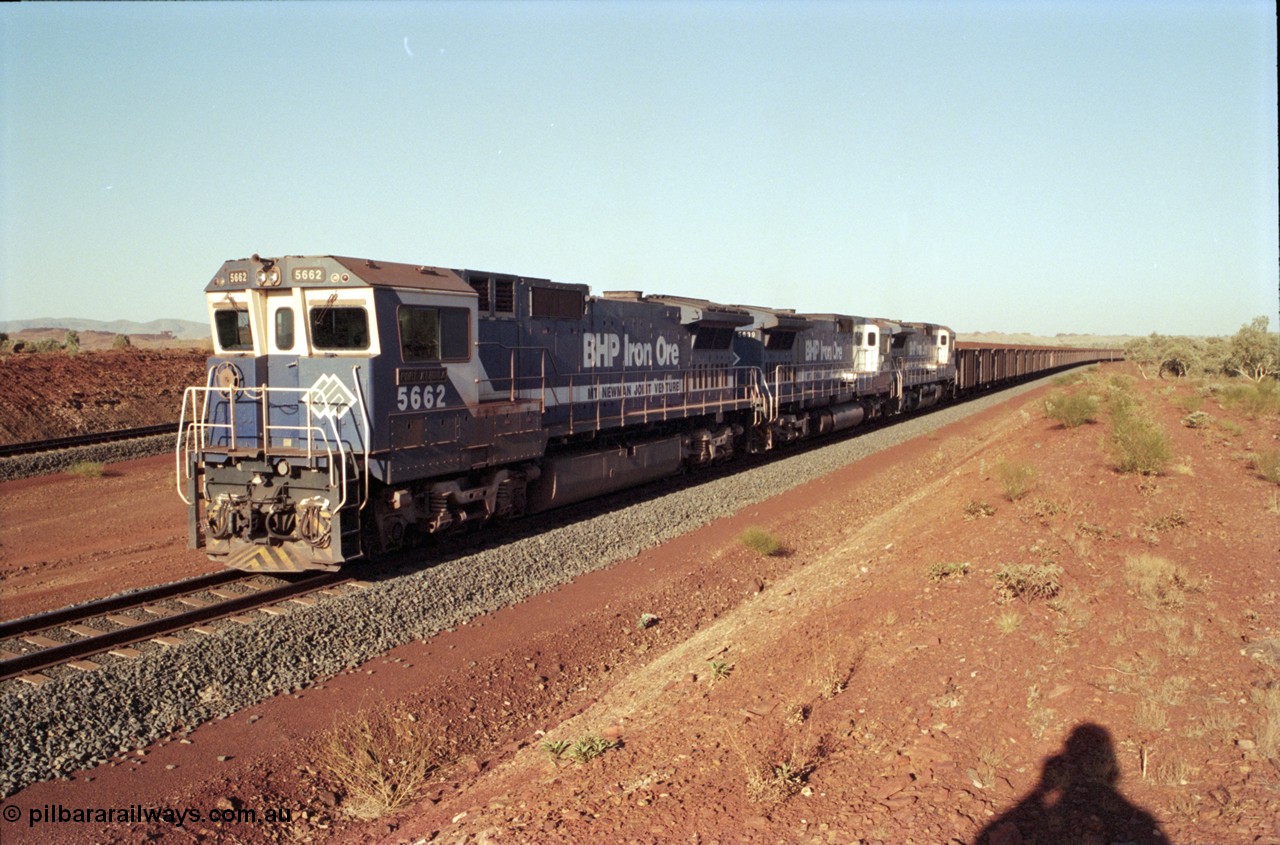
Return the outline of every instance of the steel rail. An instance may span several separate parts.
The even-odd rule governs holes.
[[[250,574],[235,570],[221,570],[216,572],[118,595],[11,620],[0,622],[0,640],[12,638],[93,618],[99,616],[205,590],[246,578]]]
[[[86,434],[0,445],[0,457],[9,457],[68,448],[101,444],[156,435],[176,433],[178,426],[177,422],[157,425]]]
[[[353,580],[351,576],[340,573],[320,573],[314,576],[276,588],[255,592],[170,616],[149,620],[74,642],[46,648],[0,661],[0,680],[7,680],[139,642],[179,631],[206,622],[273,604],[340,583]]]

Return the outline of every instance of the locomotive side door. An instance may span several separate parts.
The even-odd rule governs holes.
[[[267,320],[265,345],[267,377],[266,386],[281,389],[269,394],[267,424],[273,426],[267,434],[267,442],[276,447],[297,447],[306,437],[300,430],[290,428],[306,425],[303,401],[300,393],[299,358],[307,354],[308,344],[301,289],[286,289],[266,292],[266,310]]]
[[[874,324],[864,324],[854,336],[856,345],[855,356],[855,370],[860,373],[875,373],[880,370],[881,362],[879,339],[879,328]]]

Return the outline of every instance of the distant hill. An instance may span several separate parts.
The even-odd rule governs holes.
[[[34,329],[53,329],[74,330],[78,332],[103,332],[111,334],[140,335],[162,335],[168,331],[177,339],[201,339],[209,336],[209,324],[177,319],[159,319],[144,323],[126,320],[105,321],[76,318],[35,318],[36,319],[0,321],[0,331],[11,333]]]

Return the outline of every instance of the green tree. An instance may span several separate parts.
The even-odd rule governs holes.
[[[1160,345],[1159,350],[1160,363],[1159,370],[1159,375],[1162,379],[1167,372],[1176,377],[1185,377],[1200,365],[1200,356],[1197,341],[1187,337],[1164,337]]]
[[[1230,372],[1259,382],[1268,377],[1280,374],[1280,336],[1268,332],[1269,318],[1265,316],[1259,316],[1241,328],[1230,340],[1227,362],[1227,367]]]
[[[131,342],[128,336],[124,334],[117,334],[113,340],[112,347],[114,349],[126,349],[131,347]]]
[[[79,337],[77,332],[73,330],[68,330],[65,335],[62,347],[69,354],[76,354],[80,349]]]
[[[1135,338],[1127,342],[1124,347],[1124,352],[1126,359],[1134,362],[1138,368],[1144,380],[1149,378],[1148,370],[1156,370],[1160,362],[1157,346],[1160,339],[1159,335],[1152,333],[1148,338]]]
[[[1229,372],[1227,365],[1230,352],[1228,338],[1219,336],[1206,338],[1202,341],[1201,362],[1201,371],[1203,375],[1214,376]]]

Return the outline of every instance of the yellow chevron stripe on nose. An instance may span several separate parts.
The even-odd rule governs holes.
[[[243,547],[230,555],[227,561],[228,568],[251,572],[298,572],[313,569],[327,568],[295,555],[285,547],[254,545]]]

